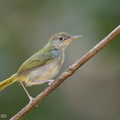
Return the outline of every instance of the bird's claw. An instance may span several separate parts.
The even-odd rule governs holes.
[[[54,81],[55,80],[50,80],[50,82],[48,84],[50,87]]]

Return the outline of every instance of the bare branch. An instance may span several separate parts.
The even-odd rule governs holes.
[[[56,81],[54,81],[52,85],[48,87],[35,98],[34,98],[32,102],[27,104],[25,107],[14,116],[9,120],[18,120],[20,119],[31,110],[39,104],[37,103],[39,103],[48,95],[55,89],[64,81],[69,77],[79,68],[91,58],[96,54],[111,41],[117,36],[120,34],[120,25],[116,28],[106,37],[94,47],[81,58],[73,64],[64,72],[58,77]]]

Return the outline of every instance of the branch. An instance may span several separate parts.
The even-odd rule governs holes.
[[[48,87],[35,98],[34,98],[32,102],[27,104],[25,107],[9,120],[17,120],[21,119],[21,118],[35,107],[47,96],[54,90],[63,82],[69,77],[79,68],[91,58],[96,54],[111,41],[117,36],[120,34],[120,25],[117,27],[106,37],[94,47],[82,57],[77,61],[73,64],[64,72],[57,78],[58,79],[54,81],[51,86]]]

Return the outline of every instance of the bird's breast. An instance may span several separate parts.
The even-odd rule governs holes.
[[[56,57],[50,62],[49,63],[34,69],[35,70],[32,70],[27,73],[25,74],[27,75],[25,75],[27,79],[26,80],[26,84],[28,80],[29,83],[29,81],[48,80],[52,78],[58,73],[61,66],[64,60],[64,52],[63,54],[57,57]]]

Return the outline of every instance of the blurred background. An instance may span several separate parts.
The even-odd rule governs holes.
[[[53,34],[63,31],[73,35],[83,35],[83,37],[72,42],[68,47],[65,52],[66,56],[64,63],[60,71],[59,75],[69,67],[72,64],[81,57],[95,45],[100,41],[107,35],[116,27],[120,24],[120,1],[118,0],[60,0],[0,0],[0,81],[1,81],[7,78],[17,71],[20,65],[28,58],[33,54],[44,46]],[[40,103],[38,107],[34,109],[25,116],[22,120],[40,120],[38,119],[47,120],[74,120],[120,120],[120,36],[118,36],[109,44],[101,51],[79,69],[78,69],[76,73],[63,83],[59,88],[54,91]],[[5,113],[7,116],[5,120],[9,119],[14,115],[26,105],[29,101],[27,96],[23,89],[19,83],[15,83],[0,92],[0,116]],[[46,84],[35,86],[29,87],[27,88],[31,95],[34,97],[48,86],[46,82]],[[1,116],[0,120],[4,119]]]

